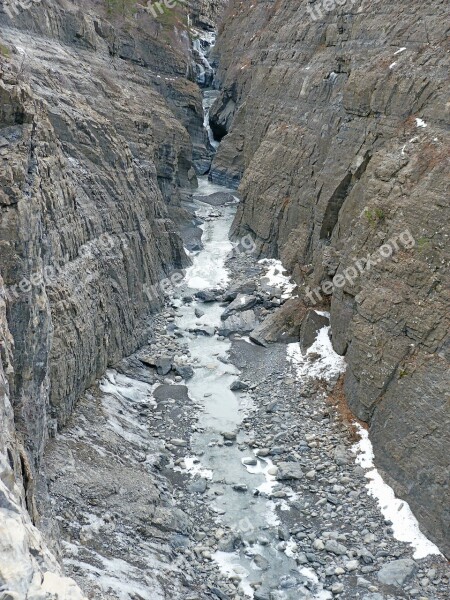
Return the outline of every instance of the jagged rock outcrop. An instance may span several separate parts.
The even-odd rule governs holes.
[[[33,523],[36,513],[32,488],[32,475],[27,456],[16,433],[13,410],[9,396],[9,382],[13,375],[12,359],[13,339],[8,329],[6,318],[6,291],[0,276],[0,557],[0,589],[3,598],[17,599],[42,600],[49,597],[59,600],[69,597],[74,600],[86,600],[82,592],[73,580],[62,575],[61,568],[56,559],[49,551],[40,533]]]
[[[348,401],[356,416],[369,422],[378,463],[416,512],[425,530],[449,555],[448,462],[449,429],[449,285],[448,206],[445,173],[448,162],[448,105],[446,99],[448,60],[444,43],[446,27],[445,2],[391,3],[383,0],[346,2],[327,11],[317,3],[289,0],[263,0],[252,5],[234,0],[225,15],[216,51],[220,61],[219,82],[223,90],[211,112],[212,129],[226,135],[213,162],[212,181],[240,186],[242,201],[233,227],[236,235],[252,232],[263,255],[280,257],[296,278],[305,302],[330,304],[334,348],[346,356],[348,365],[345,387]]]

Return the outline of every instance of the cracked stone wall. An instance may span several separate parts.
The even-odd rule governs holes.
[[[80,395],[111,365],[146,342],[150,315],[161,306],[161,294],[151,288],[173,271],[189,264],[177,228],[185,222],[180,189],[195,186],[197,162],[210,156],[203,123],[202,98],[193,76],[191,44],[182,19],[169,24],[156,21],[143,11],[138,19],[107,15],[103,3],[43,0],[11,20],[4,11],[5,3],[0,0],[0,352],[0,507],[7,512],[1,515],[0,588],[36,599],[54,597],[51,593],[68,593],[72,599],[82,596],[70,581],[58,581],[59,567],[34,525],[41,526],[35,503],[35,480],[46,479],[39,466],[48,439],[66,424]],[[16,571],[4,561],[16,557]]]
[[[307,11],[319,4],[295,0],[262,1],[251,4],[233,0],[223,19],[217,50],[221,94],[211,112],[211,127],[223,140],[213,163],[212,180],[240,187],[243,200],[234,223],[235,235],[254,234],[262,255],[279,256],[295,277],[306,303],[308,292],[340,275],[403,231],[416,243],[399,246],[389,259],[383,260],[323,295],[321,305],[330,307],[334,348],[346,357],[348,366],[345,386],[348,402],[356,415],[369,423],[378,463],[400,494],[410,502],[424,529],[446,552],[450,552],[448,494],[449,396],[449,214],[446,175],[448,168],[448,56],[445,46],[445,2],[389,2],[382,0],[349,2],[313,20]]]

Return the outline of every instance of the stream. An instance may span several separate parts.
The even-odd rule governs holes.
[[[279,520],[275,512],[275,503],[268,498],[276,485],[276,469],[269,457],[260,457],[245,446],[249,436],[239,431],[244,418],[254,406],[249,391],[231,391],[230,386],[238,380],[239,371],[228,359],[232,341],[214,334],[187,337],[191,358],[197,366],[194,375],[186,384],[193,404],[201,407],[200,425],[190,439],[191,456],[186,457],[185,462],[192,473],[209,481],[210,495],[215,496],[211,509],[217,514],[217,525],[222,525],[239,534],[244,545],[240,552],[218,551],[212,556],[224,574],[231,577],[238,576],[241,580],[240,587],[244,596],[253,598],[255,590],[262,584],[270,588],[276,582],[287,582],[285,588],[291,587],[290,576],[294,571],[297,575],[296,583],[314,587],[317,582],[315,574],[307,568],[300,569],[300,578],[291,542],[287,543],[284,551],[280,551]],[[181,294],[195,297],[198,291],[225,290],[230,281],[225,261],[235,245],[228,238],[238,200],[215,208],[197,199],[221,192],[234,195],[236,191],[211,183],[205,175],[199,178],[199,186],[194,195],[195,214],[204,220],[202,240],[203,248],[192,257],[192,264],[187,270]],[[195,300],[178,308],[175,322],[178,329],[188,332],[202,327],[218,332],[224,307],[218,302],[204,302]],[[217,150],[218,145],[209,126],[209,110],[218,94],[217,90],[205,89],[203,103],[205,114],[204,124],[212,147]],[[319,590],[315,598],[330,598],[332,594]],[[282,598],[292,598],[283,593]]]

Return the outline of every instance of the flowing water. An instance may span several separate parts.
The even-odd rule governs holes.
[[[221,339],[217,334],[212,336],[191,336],[188,340],[191,357],[198,365],[193,378],[186,382],[193,404],[201,406],[200,426],[191,439],[192,456],[187,457],[186,464],[195,467],[192,471],[208,479],[210,490],[215,497],[212,508],[217,515],[217,524],[227,526],[243,540],[245,546],[238,552],[218,552],[213,556],[225,574],[240,577],[242,594],[253,598],[254,590],[250,583],[282,584],[295,573],[298,584],[299,570],[288,545],[284,552],[276,548],[280,542],[278,531],[279,520],[275,512],[275,505],[268,496],[276,484],[270,459],[257,457],[250,450],[242,451],[238,447],[245,445],[246,436],[238,430],[246,414],[253,407],[249,392],[232,392],[229,386],[238,379],[239,371],[227,359],[232,343],[227,339]],[[192,266],[187,270],[183,292],[193,296],[197,291],[224,289],[230,280],[225,264],[233,245],[229,239],[229,232],[236,209],[235,203],[214,208],[194,198],[196,214],[206,220],[203,226],[203,249],[194,256]],[[216,329],[220,325],[223,308],[216,302],[206,303],[194,301],[179,308],[176,323],[179,329],[189,331],[201,327]],[[217,148],[218,144],[214,139],[209,124],[209,110],[218,94],[216,90],[204,90],[205,127],[212,147]],[[206,196],[217,192],[236,193],[230,189],[210,183],[206,176],[199,178],[199,189],[194,196]],[[315,575],[304,568],[301,575],[309,587],[315,587]],[[318,592],[314,598],[329,598],[328,592]],[[223,441],[237,433],[237,441]],[[198,308],[204,313],[199,319],[194,313]]]

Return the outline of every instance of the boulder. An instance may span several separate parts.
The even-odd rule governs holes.
[[[252,308],[257,304],[258,300],[257,296],[251,295],[243,294],[239,294],[231,303],[224,312],[221,316],[221,320],[226,320],[228,317],[237,312],[243,312]]]
[[[255,329],[259,322],[253,310],[248,310],[230,316],[224,321],[219,329],[219,335],[227,336],[233,333],[248,333]]]
[[[277,480],[281,481],[290,480],[299,480],[303,479],[304,475],[300,464],[293,462],[282,462],[278,464],[278,469]]]
[[[182,377],[182,378],[186,380],[192,378],[194,374],[194,370],[192,366],[190,365],[186,365],[174,364],[173,367],[175,373]]]
[[[162,384],[155,389],[153,393],[155,400],[159,401],[163,401],[169,399],[180,401],[189,402],[188,389],[185,385],[178,385]]]
[[[154,357],[150,355],[143,355],[138,358],[144,364],[156,368],[158,374],[164,376],[168,374],[172,368],[172,357]]]
[[[232,203],[236,202],[235,198],[232,193],[222,192],[218,192],[208,195],[198,195],[194,196],[196,200],[214,206],[220,206],[225,204]]]
[[[299,341],[300,335],[300,326],[307,307],[303,303],[299,298],[291,298],[284,304],[273,312],[251,332],[249,337],[253,342],[265,347],[267,343],[278,342],[290,343]]]
[[[216,298],[215,294],[213,292],[205,290],[201,290],[195,294],[195,297],[201,301],[205,303],[214,302]]]
[[[320,330],[325,326],[329,326],[329,317],[326,316],[314,310],[308,310],[302,321],[300,331],[300,341],[301,349],[305,352],[315,341]]]
[[[256,291],[257,287],[255,281],[247,281],[233,286],[226,291],[224,295],[224,301],[232,301],[240,294],[252,294]]]
[[[230,386],[230,390],[233,391],[247,390],[250,387],[246,383],[239,380],[235,380]]]
[[[406,581],[413,576],[417,569],[417,565],[414,560],[408,558],[406,559],[402,559],[396,560],[384,565],[377,575],[379,581],[384,584],[398,587],[402,587]]]

